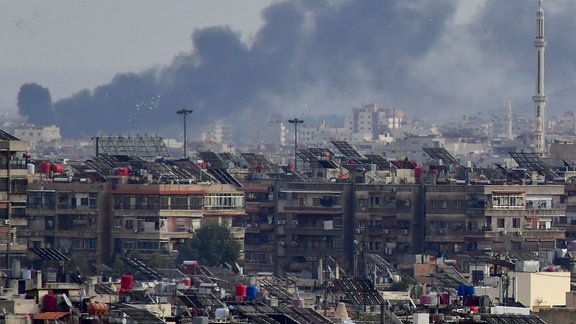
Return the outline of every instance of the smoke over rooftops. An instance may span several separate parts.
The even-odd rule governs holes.
[[[111,82],[91,90],[83,90],[71,97],[53,103],[54,123],[62,127],[66,137],[104,133],[117,133],[130,129],[153,131],[181,125],[174,111],[186,107],[194,110],[190,122],[199,124],[220,118],[246,125],[262,124],[271,113],[281,111],[286,116],[320,113],[346,113],[350,107],[369,102],[395,106],[408,112],[432,116],[436,112],[443,112],[504,106],[509,96],[521,103],[530,103],[534,81],[534,56],[532,41],[535,30],[536,1],[515,0],[505,1],[472,1],[428,0],[408,1],[356,0],[303,0],[278,2],[266,8],[262,13],[264,24],[249,43],[242,41],[242,35],[225,25],[194,30],[191,37],[192,47],[190,53],[177,55],[169,66],[133,73],[118,74]],[[543,4],[546,15],[546,34],[550,41],[547,51],[547,84],[547,90],[572,85],[574,43],[568,38],[575,22],[570,13],[576,12],[576,4],[563,0],[556,4]],[[465,6],[472,8],[464,20],[459,16]],[[29,114],[30,121],[41,124],[34,114]]]

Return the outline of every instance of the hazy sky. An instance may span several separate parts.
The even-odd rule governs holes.
[[[3,2],[0,6],[0,42],[2,49],[0,64],[0,111],[14,108],[19,87],[25,82],[36,82],[50,89],[53,99],[59,99],[84,88],[91,88],[110,81],[117,72],[137,71],[157,64],[168,65],[174,56],[182,52],[188,52],[192,50],[191,36],[195,28],[217,25],[229,25],[235,30],[243,31],[243,39],[249,38],[261,25],[260,10],[274,0],[171,0],[167,1],[147,0],[104,0],[94,1],[72,0],[20,0]]]
[[[267,116],[275,112],[305,117],[309,114],[346,114],[351,107],[373,102],[379,105],[401,109],[409,114],[433,118],[505,109],[510,98],[516,111],[531,119],[534,115],[533,95],[536,75],[536,51],[533,44],[536,28],[537,0],[184,0],[48,1],[9,1],[0,6],[2,53],[0,64],[0,107],[14,108],[19,87],[25,82],[34,82],[48,88],[54,101],[55,122],[72,129],[82,117],[100,129],[85,129],[89,133],[116,131],[125,127],[126,119],[138,130],[162,124],[169,128],[174,124],[173,109],[191,105],[206,120],[228,118],[238,122],[263,122],[252,116]],[[576,0],[545,0],[546,25],[546,89],[549,115],[575,109],[576,77]],[[108,118],[95,122],[97,114]],[[144,68],[161,66],[148,72]]]

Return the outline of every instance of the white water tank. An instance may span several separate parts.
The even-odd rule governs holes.
[[[217,308],[215,312],[215,318],[218,319],[224,319],[229,317],[230,313],[230,312],[228,308]]]

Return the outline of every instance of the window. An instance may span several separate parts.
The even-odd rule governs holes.
[[[27,197],[27,208],[40,208],[55,209],[55,191],[29,191]]]
[[[169,197],[167,196],[161,196],[160,199],[160,209],[168,209],[169,207]]]
[[[520,218],[513,218],[512,221],[512,227],[515,228],[519,228],[521,227],[520,222]]]
[[[503,218],[498,218],[497,221],[497,227],[500,228],[505,228],[505,219]]]
[[[90,209],[96,209],[97,207],[97,193],[89,193],[89,202],[88,204]]]
[[[374,207],[378,207],[380,204],[380,197],[376,196],[372,197],[371,198],[371,206]]]
[[[500,194],[496,193],[492,195],[492,207],[499,209],[523,209],[525,200],[523,194]]]
[[[126,220],[126,224],[125,228],[130,230],[134,228],[134,221],[132,220]]]
[[[115,217],[114,220],[114,227],[117,228],[122,228],[123,226],[123,219],[120,217]]]
[[[171,209],[178,210],[187,210],[188,208],[188,196],[184,196],[174,195],[176,196],[172,196],[171,203]]]
[[[191,196],[190,197],[190,209],[195,210],[201,210],[202,208],[202,195],[193,195]]]

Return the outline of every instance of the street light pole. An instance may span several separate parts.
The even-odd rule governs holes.
[[[182,109],[176,112],[176,113],[183,116],[184,134],[184,146],[183,144],[184,150],[184,158],[187,159],[187,135],[186,130],[187,132],[186,125],[187,115],[192,113],[194,111],[190,109]]]
[[[294,169],[297,170],[297,145],[298,131],[297,133],[298,124],[305,122],[301,119],[295,118],[288,120],[288,122],[294,124]]]

